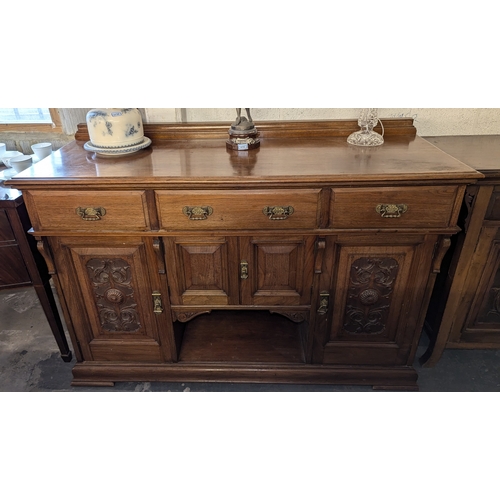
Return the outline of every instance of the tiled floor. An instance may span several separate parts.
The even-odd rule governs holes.
[[[177,392],[200,391],[211,392],[234,391],[272,391],[277,392],[304,391],[372,391],[370,386],[311,385],[259,384],[201,383],[116,383],[114,388],[104,388],[74,387],[70,386],[72,378],[71,370],[75,362],[66,363],[61,360],[58,349],[33,288],[26,288],[14,291],[0,291],[0,392],[59,391],[86,392],[91,391],[167,391]],[[419,374],[419,383],[420,391],[429,392],[457,392],[500,391],[500,350],[446,350],[435,368],[423,368],[416,362],[415,367]],[[425,348],[422,344],[417,355],[424,353]]]

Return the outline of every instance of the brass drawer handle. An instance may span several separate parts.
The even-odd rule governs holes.
[[[240,266],[240,279],[248,279],[249,265],[247,261],[241,261]]]
[[[263,210],[264,215],[268,216],[270,220],[283,220],[287,218],[294,213],[294,208],[291,206],[265,206]]]
[[[162,303],[161,298],[161,293],[158,291],[154,291],[153,293],[152,291],[153,303],[153,312],[156,314],[161,314],[163,311]]]
[[[101,207],[93,208],[95,207],[77,207],[76,212],[83,220],[88,221],[96,221],[100,220],[106,214],[106,210]]]
[[[191,220],[206,220],[213,212],[213,208],[209,206],[194,206],[192,207],[188,206],[184,206],[182,212]]]
[[[399,205],[391,204],[380,204],[376,206],[376,212],[380,214],[383,218],[398,218],[408,210],[408,206],[405,204],[397,204]]]

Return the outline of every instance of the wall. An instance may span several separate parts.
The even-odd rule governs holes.
[[[500,108],[379,108],[379,115],[380,119],[394,117],[413,117],[419,135],[425,136],[452,135],[500,134]],[[252,117],[256,123],[260,120],[341,119],[358,117],[359,109],[346,108],[251,108]],[[233,121],[236,115],[235,108],[183,108],[179,110],[156,108],[146,110],[146,114],[149,114],[150,121],[163,122],[174,121],[173,117],[177,117],[176,121],[185,121],[189,122],[202,121],[225,121],[229,123]]]

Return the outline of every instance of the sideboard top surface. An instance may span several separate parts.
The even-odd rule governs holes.
[[[426,138],[429,142],[445,152],[486,175],[500,175],[500,135],[478,135],[476,136],[444,136],[430,137]]]
[[[440,150],[421,137],[405,135],[386,136],[383,146],[362,148],[349,145],[343,137],[262,138],[260,149],[243,152],[227,151],[224,138],[162,141],[131,155],[116,157],[99,157],[83,148],[85,140],[76,140],[14,177],[8,184],[20,189],[40,187],[40,183],[61,188],[66,186],[137,187],[166,185],[179,186],[200,184],[219,185],[267,185],[279,182],[300,183],[375,183],[383,181],[406,182],[447,181],[469,182],[484,177],[474,169]]]

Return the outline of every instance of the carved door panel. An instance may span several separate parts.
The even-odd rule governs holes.
[[[314,252],[314,246],[316,239],[313,235],[292,237],[240,237],[240,277],[241,303],[247,305],[271,306],[284,305],[289,306],[309,305],[311,301],[311,290],[313,278]]]
[[[238,296],[237,239],[233,237],[200,237],[174,237],[164,238],[166,254],[168,262],[167,269],[171,301],[172,305],[189,305],[214,306],[238,304]]]
[[[105,361],[174,361],[176,356],[171,328],[170,311],[165,285],[161,284],[155,251],[151,240],[123,238],[118,240],[104,239],[63,238],[53,241],[54,255],[58,274],[64,293],[65,302],[71,314],[70,322],[74,329],[84,356],[84,360]]]
[[[355,364],[404,364],[411,349],[418,323],[423,322],[422,303],[430,271],[433,247],[436,241],[436,236],[411,235],[398,237],[381,235],[370,237],[339,237],[335,251],[335,268],[331,292],[329,298],[329,312],[324,359],[324,363]],[[370,245],[362,245],[363,241],[370,241]]]
[[[476,252],[472,264],[477,269],[480,265],[481,271],[476,277],[480,276],[478,285],[472,284],[468,289],[474,298],[465,322],[465,327],[462,333],[461,340],[471,342],[500,342],[500,230],[495,227],[484,227],[477,243]]]

